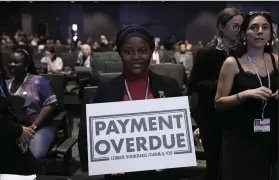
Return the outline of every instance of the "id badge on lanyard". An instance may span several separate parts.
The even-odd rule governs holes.
[[[254,131],[255,132],[270,132],[270,118],[265,117],[264,113],[266,105],[267,105],[267,101],[263,101],[262,106],[262,110],[261,117],[254,120],[254,125],[253,123]],[[252,67],[257,76],[261,87],[263,86],[263,84],[261,78],[250,57],[249,57],[247,53],[246,56]],[[270,76],[267,63],[266,62],[264,57],[263,57],[265,65],[265,67],[268,79],[268,87],[270,90],[271,85]]]

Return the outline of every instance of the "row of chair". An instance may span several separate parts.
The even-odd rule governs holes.
[[[118,53],[113,51],[110,51],[106,52],[98,52],[100,53],[96,52],[92,53],[93,59],[97,59],[95,60],[102,59],[106,59],[119,60],[121,59]],[[73,59],[73,57],[76,61],[78,53],[76,52],[70,52],[72,53],[66,52],[61,53],[57,54],[57,55],[63,59]],[[41,58],[42,58],[44,54],[43,53],[35,52],[33,55],[33,60],[41,60]]]
[[[118,72],[122,71],[122,63],[120,59],[121,58],[114,58],[111,56],[109,56],[105,55],[104,57],[100,58],[95,58],[100,56],[96,53],[93,53],[92,55],[95,62],[96,67],[99,71],[106,72]],[[73,70],[77,63],[77,54],[75,53],[66,53],[59,56],[62,58],[64,67],[68,67],[72,70]],[[40,62],[40,61],[43,56],[43,54],[34,54],[33,57],[35,65],[37,68],[38,69],[46,69],[47,67],[47,65],[43,63]],[[102,54],[109,54],[107,53],[99,53]]]

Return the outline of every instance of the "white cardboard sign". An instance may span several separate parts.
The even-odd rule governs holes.
[[[192,132],[192,128],[189,107],[188,97],[183,97],[155,99],[149,100],[129,101],[108,103],[90,104],[86,104],[88,151],[89,175],[98,175],[125,172],[129,172],[160,169],[177,168],[182,167],[197,166]]]

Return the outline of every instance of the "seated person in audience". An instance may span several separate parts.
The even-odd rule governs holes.
[[[155,47],[154,38],[148,29],[139,25],[129,25],[121,30],[117,35],[116,41],[116,45],[123,64],[123,73],[120,75],[106,82],[100,82],[94,103],[103,103],[121,101],[127,101],[160,98],[182,96],[182,92],[178,82],[174,79],[156,74],[149,70],[149,67]],[[144,180],[148,179],[155,180],[153,179],[164,180],[162,179],[171,180],[179,179],[178,177],[177,169],[166,170],[148,171],[141,172],[123,173],[116,175],[106,175],[104,179],[135,179]],[[80,133],[86,132],[86,121],[81,121],[80,128]],[[78,137],[83,137],[86,142],[86,133],[83,136]]]
[[[92,51],[95,52],[99,52],[99,44],[96,40],[91,47],[92,47]]]
[[[89,67],[91,66],[91,62],[93,59],[91,53],[91,48],[88,44],[84,44],[81,46],[81,50],[78,55],[77,60],[77,66],[82,66]]]
[[[193,56],[192,52],[191,52],[186,49],[186,45],[183,43],[182,42],[179,46],[179,51],[174,54],[174,56],[176,63],[181,63],[185,67],[185,71],[188,79],[190,76],[193,65]]]
[[[40,171],[40,167],[36,160],[30,151],[26,151],[24,155],[16,142],[20,141],[23,142],[29,142],[33,138],[34,130],[31,128],[22,126],[12,111],[12,107],[10,106],[11,100],[8,92],[6,83],[4,83],[6,78],[6,72],[4,66],[2,62],[2,57],[0,53],[0,115],[0,139],[1,143],[0,154],[0,174],[18,174],[23,175],[38,174]]]
[[[158,42],[155,42],[155,47],[152,57],[153,62],[150,63],[153,64],[160,64],[161,60],[163,60],[163,50],[161,50]]]
[[[35,68],[34,64],[29,55],[26,51],[22,49],[18,49],[9,56],[8,63],[8,67],[13,78],[7,82],[8,89],[11,95],[15,95],[22,96],[26,101],[26,115],[20,119],[23,126],[31,128],[35,131],[34,138],[30,141],[29,148],[35,157],[41,162],[45,160],[46,155],[55,136],[55,130],[54,125],[52,120],[54,115],[57,100],[55,96],[52,91],[48,81],[42,77],[37,75]]]
[[[192,49],[192,44],[190,44],[188,40],[185,40],[186,50],[191,51]]]
[[[58,73],[62,71],[63,67],[63,60],[59,57],[57,56],[55,48],[51,47],[45,50],[45,54],[43,58],[41,59],[41,63],[45,63],[47,64],[48,72],[53,73]]]
[[[100,38],[100,44],[99,51],[102,52],[112,51],[113,50],[109,48],[109,42],[106,37],[105,35],[101,35]]]

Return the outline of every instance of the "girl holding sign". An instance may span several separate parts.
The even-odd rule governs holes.
[[[177,81],[171,78],[159,75],[154,73],[149,70],[150,61],[155,47],[155,43],[154,38],[151,34],[148,29],[140,25],[129,25],[122,29],[117,35],[116,40],[116,44],[118,52],[119,53],[123,63],[123,73],[107,82],[101,82],[98,89],[94,103],[101,103],[123,101],[141,100],[148,99],[182,96],[182,91]],[[173,172],[177,170],[156,170],[150,171],[126,173],[121,173],[114,175],[106,175],[105,180],[112,179],[126,179],[153,180],[157,179],[164,180],[162,179],[174,180],[179,179],[178,173]],[[87,126],[81,124],[81,128]]]

